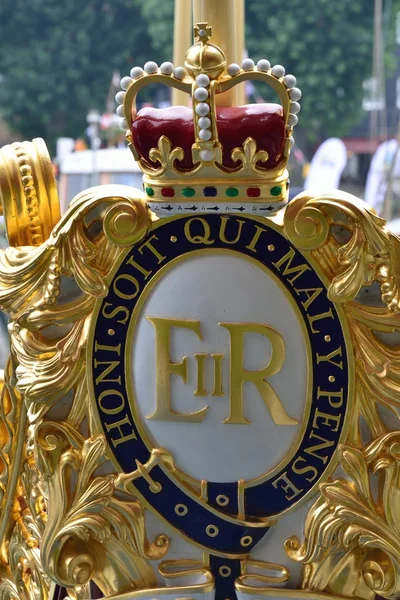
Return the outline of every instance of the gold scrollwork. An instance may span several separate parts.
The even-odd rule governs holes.
[[[363,451],[349,446],[343,446],[341,453],[341,465],[350,479],[341,479],[321,485],[321,496],[311,510],[305,524],[305,540],[302,544],[298,538],[292,537],[286,543],[286,549],[291,559],[302,562],[304,571],[302,585],[304,589],[332,592],[351,597],[373,598],[376,593],[386,598],[398,598],[400,591],[400,550],[399,545],[400,527],[398,499],[400,495],[400,431],[393,431],[373,440]],[[374,494],[374,476],[379,476],[379,495]]]
[[[346,303],[346,313],[356,358],[356,403],[346,445],[341,449],[340,464],[347,476],[320,486],[321,495],[309,511],[305,526],[305,539],[302,544],[295,536],[286,541],[286,550],[289,557],[303,564],[302,588],[312,594],[323,592],[349,597],[372,599],[376,593],[386,598],[399,597],[400,571],[398,508],[399,483],[399,436],[400,348],[397,340],[400,329],[399,298],[400,270],[399,266],[400,240],[387,229],[385,221],[363,202],[347,194],[337,192],[317,197],[304,192],[288,206],[284,216],[284,229],[290,240],[302,250],[311,253],[321,266],[328,281],[328,294],[332,301]]]

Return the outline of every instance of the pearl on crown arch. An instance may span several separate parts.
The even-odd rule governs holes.
[[[205,74],[199,74],[196,79],[196,83],[198,87],[206,87],[209,85],[210,81],[209,77]]]
[[[204,87],[200,87],[196,89],[194,93],[194,96],[197,101],[203,101],[207,99],[209,94],[208,93],[207,89],[204,88]]]
[[[200,117],[198,120],[198,124],[201,129],[206,129],[210,128],[211,124],[211,120],[207,117]]]
[[[247,58],[243,60],[241,65],[243,70],[246,71],[250,71],[254,69],[254,62],[252,59],[248,58]]]
[[[271,66],[269,61],[265,59],[262,59],[257,62],[257,68],[259,71],[266,72],[270,69]]]
[[[133,82],[133,78],[127,76],[122,78],[120,83],[122,90],[127,90]]]
[[[197,114],[202,117],[207,115],[209,113],[210,109],[209,105],[203,102],[201,102],[196,106],[196,110],[195,108]]]
[[[289,95],[291,99],[291,100],[296,101],[300,100],[302,96],[302,93],[300,89],[295,87],[294,88],[290,90]]]
[[[296,77],[290,74],[289,74],[284,77],[284,83],[288,89],[293,88],[295,87],[297,82]]]
[[[207,141],[211,139],[212,135],[210,130],[208,129],[200,129],[199,134],[199,138],[203,141]]]
[[[234,62],[227,67],[227,71],[230,76],[232,77],[236,75],[240,72],[240,66]]]
[[[144,66],[144,71],[149,74],[152,74],[157,73],[158,67],[157,63],[156,63],[152,61],[148,61]]]
[[[272,69],[271,71],[274,76],[278,78],[280,78],[284,76],[285,74],[285,68],[281,65],[275,65]]]
[[[132,78],[133,79],[137,79],[143,76],[144,71],[143,70],[141,67],[136,66],[131,69],[130,75]]]
[[[186,74],[186,71],[184,67],[176,67],[173,74],[174,74],[174,77],[179,80],[183,80]]]
[[[161,73],[166,75],[170,75],[173,73],[174,69],[174,65],[170,62],[163,62],[160,67],[160,71]]]

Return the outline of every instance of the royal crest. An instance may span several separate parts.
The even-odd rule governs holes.
[[[249,600],[263,596],[293,598],[398,598],[400,594],[399,429],[400,352],[399,343],[400,241],[362,200],[339,192],[318,196],[304,192],[288,203],[287,162],[301,94],[293,76],[264,60],[230,64],[212,37],[212,25],[202,21],[195,27],[196,42],[188,52],[184,68],[148,62],[143,69],[134,67],[117,98],[130,146],[145,174],[144,192],[120,185],[95,186],[78,194],[60,218],[54,178],[43,141],[9,145],[0,154],[0,190],[10,247],[0,251],[0,308],[9,314],[10,356],[4,375],[0,407],[0,600],[88,599]],[[190,93],[194,109],[136,112],[135,97],[142,86],[157,81]],[[256,108],[221,106],[223,94],[251,78],[266,81],[277,93],[283,106],[262,104]]]

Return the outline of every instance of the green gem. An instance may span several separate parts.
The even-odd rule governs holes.
[[[270,191],[272,196],[277,196],[281,195],[282,191],[282,188],[279,186],[274,186]]]
[[[239,192],[240,191],[236,188],[231,187],[226,190],[226,195],[229,197],[234,197],[238,196]]]
[[[154,190],[150,187],[146,187],[145,191],[146,191],[147,196],[152,197],[154,196]]]
[[[183,196],[188,197],[192,197],[195,195],[195,191],[193,188],[187,187],[188,188],[184,188],[182,191]]]

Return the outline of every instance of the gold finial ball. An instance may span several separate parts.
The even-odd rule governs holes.
[[[205,73],[212,79],[217,79],[224,72],[226,65],[226,58],[224,52],[214,44],[208,43],[198,42],[189,49],[186,55],[185,66],[188,72],[194,77],[201,73]]]

